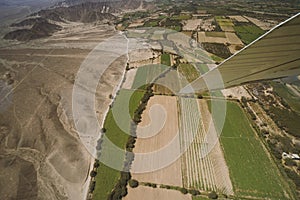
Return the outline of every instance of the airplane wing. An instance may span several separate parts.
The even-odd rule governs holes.
[[[278,25],[226,60],[216,67],[206,73],[182,89],[180,93],[202,92],[210,90],[222,89],[247,83],[256,81],[281,78],[300,74],[300,13],[299,13],[282,23]]]

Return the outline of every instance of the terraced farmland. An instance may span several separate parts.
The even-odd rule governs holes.
[[[235,195],[241,198],[244,197],[248,197],[264,199],[294,199],[291,191],[285,179],[281,175],[274,162],[269,156],[263,145],[257,137],[248,120],[241,109],[238,104],[231,102],[227,102],[227,115],[223,131],[220,140],[223,147],[226,161],[228,165],[232,182],[234,187]]]

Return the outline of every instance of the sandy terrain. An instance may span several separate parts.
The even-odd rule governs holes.
[[[183,30],[190,31],[197,30],[198,27],[202,22],[204,20],[200,19],[190,19],[192,20],[188,20],[184,21],[184,25],[182,29]]]
[[[133,51],[129,53],[129,66],[134,68],[150,64],[158,64],[160,63],[159,54],[149,49],[139,49],[135,50],[133,46]]]
[[[137,70],[136,68],[134,69],[130,69],[130,70],[126,72],[126,77],[125,81],[122,86],[122,88],[127,89],[131,89],[132,85],[134,81]]]
[[[270,21],[262,21],[258,19],[246,16],[243,17],[245,18],[259,27],[263,30],[269,30],[274,27],[277,23],[278,22]]]
[[[156,41],[165,39],[164,38],[164,36],[163,36],[165,32],[166,31],[160,30],[156,30],[155,32],[154,30],[153,36],[152,34],[151,39],[155,40]]]
[[[222,30],[222,31],[229,32],[235,32],[234,28],[232,27],[234,26],[220,26]]]
[[[133,189],[131,188],[128,189],[128,195],[124,198],[122,199],[127,200],[133,200],[137,199],[150,200],[192,200],[192,199],[191,195],[187,194],[185,195],[180,192],[181,191],[163,189],[159,188],[154,188],[142,186],[140,186],[138,187]]]
[[[228,41],[228,43],[238,45],[243,45],[242,41],[241,41],[235,33],[227,33],[229,32],[225,33],[226,37]]]
[[[229,16],[230,18],[239,22],[247,22],[249,21],[242,16],[237,15],[235,16]]]
[[[139,27],[144,25],[144,23],[142,22],[135,22],[137,23],[133,23],[128,26],[128,28],[134,28]]]
[[[0,104],[1,110],[0,116],[1,126],[1,144],[0,153],[2,157],[0,164],[0,177],[10,177],[10,184],[4,183],[1,178],[1,187],[0,199],[20,199],[21,196],[30,199],[84,199],[88,185],[90,165],[93,159],[81,142],[75,129],[72,117],[72,92],[75,77],[80,65],[93,47],[114,33],[112,27],[102,25],[96,26],[91,25],[85,26],[79,25],[69,26],[47,39],[36,40],[28,43],[10,42],[11,48],[5,48],[7,41],[1,42],[0,57],[0,71],[1,77],[5,74],[10,74],[10,85],[5,85],[6,89]],[[101,121],[101,116],[110,101],[108,97],[117,84],[122,74],[124,61],[122,59],[116,61],[105,73],[98,86],[106,89],[104,93],[98,91],[96,95],[96,102],[99,114],[99,121]]]
[[[214,18],[210,18],[212,19],[205,20],[202,22],[200,26],[201,30],[206,31],[213,31],[215,29],[215,25],[212,25],[212,23],[214,20]]]
[[[224,89],[221,91],[225,97],[228,97],[230,95],[234,98],[241,99],[242,97],[243,96],[247,98],[251,98],[251,96],[243,86],[236,86],[238,87],[227,88],[229,89]]]
[[[158,150],[166,146],[175,138],[175,148],[172,152],[176,155],[179,151],[179,138],[175,137],[178,132],[178,128],[176,124],[178,124],[177,105],[176,97],[154,96],[150,100],[144,113],[142,117],[143,121],[139,124],[137,132],[138,138],[134,149],[134,153],[150,153]],[[150,182],[160,184],[166,184],[171,185],[182,186],[181,164],[180,159],[176,160],[170,165],[159,170],[147,173],[143,173],[139,174],[134,173],[132,174],[133,178],[139,181],[146,182]],[[167,160],[164,156],[152,157],[150,155],[150,159],[153,158],[152,162],[135,159],[132,166],[133,171],[139,170],[146,166],[148,167],[151,166],[155,167],[160,164],[164,164],[164,161]],[[161,105],[166,112],[165,114],[161,113],[162,110]],[[156,108],[160,110],[158,110],[149,111]],[[163,122],[165,117],[167,118],[164,124]],[[167,156],[172,157],[172,154]],[[148,115],[150,111],[150,116]]]

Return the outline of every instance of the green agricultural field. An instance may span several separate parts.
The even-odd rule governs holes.
[[[132,89],[136,89],[138,88],[143,89],[145,88],[140,86],[142,86],[153,81],[153,80],[168,68],[167,66],[161,65],[146,65],[148,66],[139,67],[136,73],[136,75],[134,81],[132,85]],[[170,58],[168,54],[164,54],[162,55],[167,55],[166,57]],[[163,59],[165,59],[164,62],[167,62],[166,58]],[[170,65],[170,60],[169,63]]]
[[[182,28],[182,26],[180,25],[174,25],[172,26],[167,26],[166,28],[174,30],[178,32],[181,32]]]
[[[169,66],[171,66],[170,55],[168,54],[162,54],[161,57],[161,64]]]
[[[209,69],[207,65],[206,64],[198,63],[197,62],[196,66],[199,71],[201,75],[209,71]]]
[[[217,37],[226,38],[225,32],[205,32],[205,35],[208,37]]]
[[[160,19],[150,19],[150,20],[144,23],[144,27],[155,27],[159,25],[159,23]]]
[[[234,25],[231,19],[228,19],[220,16],[216,16],[215,19],[219,25],[220,26],[234,26]]]
[[[177,67],[179,73],[184,77],[186,78],[188,82],[192,82],[193,81],[199,77],[199,73],[193,65],[189,64],[187,64],[181,63],[180,65],[179,63],[178,69]]]
[[[226,119],[220,140],[224,151],[226,161],[229,168],[230,176],[234,187],[235,195],[241,198],[244,197],[250,197],[262,199],[293,199],[290,189],[274,162],[269,156],[263,145],[252,128],[248,119],[238,104],[231,102],[227,102],[227,112]]]
[[[120,90],[119,95],[117,96],[112,108],[109,112],[106,118],[104,123],[104,127],[109,131],[110,129],[114,129],[110,132],[119,132],[121,131],[118,127],[117,125],[118,124],[123,127],[126,127],[125,131],[129,132],[129,126],[130,122],[133,117],[134,112],[137,108],[139,104],[140,100],[143,96],[144,95],[144,91],[136,90],[138,91],[126,90],[122,89],[124,90]],[[110,134],[106,134],[108,138],[109,136],[110,138]],[[125,117],[125,114],[129,114],[127,115]],[[115,123],[116,121],[118,123],[116,124]],[[114,136],[114,134],[111,135]],[[112,141],[114,141],[113,138]],[[122,147],[124,146],[119,146]]]
[[[120,176],[120,172],[109,167],[100,162],[100,165],[97,170],[97,174],[95,178],[96,180],[96,184],[95,189],[93,193],[93,199],[98,200],[103,199],[107,199],[108,196],[113,189],[118,180]]]
[[[209,198],[208,197],[198,196],[192,196],[192,200],[208,200]]]
[[[241,26],[234,26],[234,29],[239,37],[243,42],[243,43],[248,44],[255,40],[256,39],[260,36],[266,32],[264,31],[258,27],[254,25],[243,25]]]
[[[211,55],[212,60],[214,60],[216,62],[220,62],[224,61],[224,59],[220,57],[215,55]]]
[[[132,117],[134,112],[137,108],[142,97],[145,93],[140,91],[135,91],[132,95],[132,91],[126,90],[121,90],[117,97],[113,107],[114,111],[110,110],[107,115],[104,124],[106,131],[105,135],[108,138],[104,138],[102,144],[101,159],[116,159],[116,154],[114,154],[112,158],[111,148],[108,145],[108,140],[113,143],[117,146],[124,150],[124,155],[119,155],[118,159],[122,161],[124,160],[125,148],[128,138],[128,134],[124,133],[124,131],[119,128],[118,124],[120,123],[128,128],[127,132],[129,129],[130,120],[129,113]],[[120,176],[120,172],[107,166],[100,162],[100,165],[97,170],[96,182],[96,186],[93,195],[95,200],[98,199],[107,199],[108,194],[111,192]],[[115,118],[116,116],[112,114],[114,113],[119,116],[122,121],[117,123]],[[129,101],[129,106],[126,108],[123,104]],[[123,163],[119,163],[121,168]]]

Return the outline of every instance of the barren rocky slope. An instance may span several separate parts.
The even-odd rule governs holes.
[[[74,200],[85,198],[88,183],[89,171],[92,158],[82,143],[74,127],[74,123],[72,119],[72,90],[77,71],[86,57],[97,44],[116,33],[112,26],[100,24],[88,24],[77,22],[68,22],[59,32],[55,32],[46,39],[35,40],[24,42],[1,40],[0,55],[0,144],[0,199],[70,199]],[[112,89],[117,84],[126,64],[119,61],[107,71],[103,82],[98,85],[106,90],[96,94],[97,102],[97,112],[102,113],[106,108],[102,101],[107,102]]]
[[[86,23],[99,22],[103,22],[103,21],[112,23],[118,18],[111,13],[118,13],[122,11],[122,9],[134,9],[138,8],[143,5],[141,0],[129,0],[107,1],[95,1],[92,0],[88,1],[66,1],[62,2],[51,8],[42,10],[32,14],[22,21],[18,22],[12,24],[11,27],[24,27],[21,29],[12,30],[4,36],[4,39],[12,40],[25,41],[41,38],[47,37],[51,35],[55,32],[62,29],[57,23],[69,21],[72,22],[81,22]],[[33,26],[29,28],[27,26]]]

